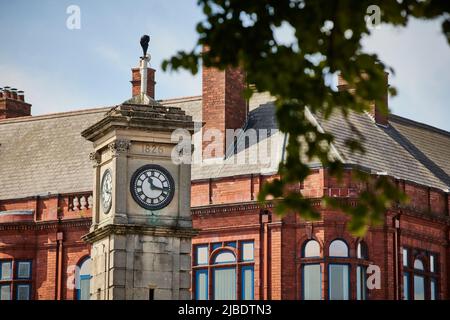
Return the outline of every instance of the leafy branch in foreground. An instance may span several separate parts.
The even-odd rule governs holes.
[[[364,52],[361,43],[362,38],[371,34],[371,30],[366,21],[369,6],[380,9],[382,23],[398,26],[405,26],[410,18],[431,19],[439,18],[443,20],[443,32],[450,43],[450,2],[438,0],[410,0],[386,1],[364,0],[199,0],[198,4],[202,7],[205,19],[197,24],[198,42],[191,52],[180,52],[163,63],[163,70],[187,69],[194,74],[198,72],[201,60],[205,66],[223,69],[230,67],[241,67],[246,73],[248,83],[254,84],[257,92],[268,92],[276,98],[276,114],[280,130],[288,135],[288,140],[286,161],[279,165],[279,178],[264,187],[258,199],[262,201],[270,197],[278,199],[276,211],[280,213],[299,212],[305,219],[318,219],[320,215],[307,199],[297,192],[289,191],[289,186],[305,180],[311,172],[307,162],[318,159],[335,177],[342,178],[343,166],[339,159],[329,155],[334,136],[321,132],[307,117],[308,112],[319,113],[326,119],[334,112],[341,112],[346,118],[350,111],[361,112],[369,109],[374,102],[387,114],[388,109],[384,99],[385,93],[385,70],[394,71],[378,59],[377,55]],[[359,173],[355,179],[370,186],[360,193],[356,207],[333,199],[324,199],[327,205],[347,213],[350,217],[349,228],[354,234],[363,235],[369,225],[382,221],[384,213],[393,202],[405,201],[405,196],[399,191],[388,177],[379,177],[374,181],[370,175]],[[338,72],[353,90],[338,92],[331,87],[329,79]],[[347,146],[355,152],[364,152],[360,138],[356,132],[355,137],[347,140]],[[289,41],[281,42],[277,35],[290,32]],[[395,88],[389,88],[391,95],[395,95]],[[248,90],[247,99],[252,94]]]

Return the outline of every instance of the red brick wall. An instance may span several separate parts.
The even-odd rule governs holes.
[[[205,123],[203,127],[203,134],[209,130],[219,130],[222,135],[222,139],[217,141],[207,141],[203,140],[203,151],[208,146],[211,151],[212,146],[218,152],[208,156],[213,157],[223,157],[227,146],[235,141],[226,141],[226,129],[238,129],[243,127],[247,116],[247,107],[246,102],[243,97],[242,92],[245,87],[245,82],[243,73],[239,70],[235,69],[229,69],[222,71],[212,68],[204,67],[202,71],[202,121]]]
[[[323,256],[327,256],[329,243],[336,238],[344,239],[350,247],[350,258],[346,260],[351,266],[351,298],[355,298],[356,239],[346,231],[347,217],[341,213],[321,208],[322,221],[306,222],[301,218],[301,214],[282,217],[270,214],[271,208],[260,209],[254,201],[263,182],[273,178],[253,175],[210,180],[193,181],[192,186],[193,227],[200,229],[200,234],[193,240],[193,244],[235,240],[253,239],[255,243],[255,298],[278,299],[301,299],[301,247],[307,239],[315,238],[322,246]],[[66,287],[69,276],[66,271],[89,253],[89,247],[80,240],[81,236],[89,231],[91,209],[77,210],[69,207],[74,195],[62,195],[54,197],[21,199],[0,202],[0,211],[8,210],[35,209],[34,217],[0,216],[0,258],[33,259],[33,296],[38,299],[55,299],[57,292],[57,232],[63,232],[61,281],[62,287],[60,294],[62,299],[74,299],[74,290]],[[439,254],[440,282],[440,298],[449,298],[447,270],[450,256],[447,244],[449,240],[448,215],[449,198],[442,192],[406,182],[398,183],[412,199],[406,207],[394,209],[387,212],[384,224],[370,229],[364,239],[368,247],[369,261],[381,267],[381,289],[370,291],[369,299],[394,299],[395,275],[395,259],[394,248],[395,230],[393,221],[394,215],[400,218],[398,261],[401,261],[401,246],[427,250]],[[352,183],[350,170],[341,182],[330,178],[325,170],[315,170],[303,184],[301,191],[307,197],[317,198],[325,194],[351,199],[362,187]],[[325,259],[323,265],[323,296],[327,297],[327,275]],[[435,219],[430,216],[429,210],[438,215]],[[401,292],[401,272],[399,274],[399,292]],[[59,226],[56,222],[58,216],[62,222]],[[86,193],[75,196],[90,196]],[[268,209],[269,215],[262,214]]]
[[[13,118],[26,116],[30,116],[31,114],[31,105],[17,99],[5,98],[0,98],[0,120],[9,118]]]
[[[140,68],[132,68],[132,78],[131,82],[132,86],[132,96],[135,96],[140,94],[141,86],[141,81]],[[149,68],[147,70],[147,95],[152,98],[155,98],[155,69]]]

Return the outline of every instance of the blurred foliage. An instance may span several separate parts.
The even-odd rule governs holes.
[[[208,67],[215,67],[223,70],[228,67],[239,67],[245,70],[248,83],[254,84],[257,92],[268,92],[276,98],[276,114],[281,131],[288,134],[286,161],[279,165],[279,178],[264,187],[258,200],[277,199],[276,213],[297,212],[306,219],[319,219],[320,215],[310,202],[298,192],[290,191],[288,187],[303,181],[312,172],[306,162],[316,158],[336,177],[343,178],[343,164],[335,157],[330,156],[330,145],[333,141],[333,136],[322,132],[308,120],[305,112],[306,106],[313,113],[319,113],[326,118],[334,112],[340,112],[347,116],[350,111],[361,112],[368,110],[374,101],[386,112],[388,111],[383,99],[385,95],[385,71],[394,71],[378,59],[377,55],[364,52],[361,43],[362,38],[369,35],[378,17],[382,24],[405,26],[410,18],[429,19],[441,18],[444,35],[450,43],[450,1],[434,0],[416,1],[410,0],[396,1],[356,0],[197,0],[206,18],[197,25],[198,41],[191,52],[180,52],[163,63],[163,70],[187,69],[194,74],[198,72],[201,63]],[[327,206],[343,211],[350,215],[349,230],[356,235],[364,235],[368,225],[382,222],[385,211],[391,205],[405,200],[404,194],[397,189],[388,176],[375,177],[361,172],[353,178],[366,185],[354,206],[330,197],[323,199]],[[353,92],[333,90],[329,79],[339,73],[354,90]],[[355,152],[363,151],[361,136],[357,134],[346,143]],[[280,41],[279,32],[291,35]],[[395,88],[389,88],[390,94],[395,96]],[[247,90],[245,94],[248,99],[253,91]]]

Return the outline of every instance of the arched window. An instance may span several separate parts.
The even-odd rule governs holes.
[[[320,247],[319,243],[315,240],[310,240],[305,243],[303,250],[303,257],[306,258],[315,257],[319,257],[321,256],[320,251]]]
[[[304,300],[322,300],[322,284],[321,267],[320,263],[307,263],[302,266],[302,291]],[[320,247],[319,243],[315,240],[307,240],[303,246],[303,250],[302,254],[303,258],[318,258],[321,256],[320,251]]]
[[[423,275],[414,274],[414,300],[425,300],[425,279]],[[423,271],[424,270],[424,266],[423,262],[419,259],[416,258],[414,261],[414,269],[417,270]]]
[[[367,300],[367,284],[366,286],[367,278],[367,267],[364,265],[357,265],[356,270],[356,296],[357,300]],[[360,240],[357,245],[357,258],[367,260],[368,258],[368,251],[366,243]]]
[[[414,269],[419,270],[424,270],[424,266],[423,262],[419,259],[415,259],[414,262]]]
[[[236,262],[236,258],[233,252],[227,250],[223,250],[216,254],[216,255],[213,263],[216,264],[228,263],[232,263]]]
[[[349,252],[347,244],[342,240],[338,240],[340,239],[332,241],[329,247],[329,256],[332,257],[349,257],[348,250]]]
[[[91,275],[91,259],[92,258],[88,257],[83,260],[82,260],[77,269],[78,273],[76,281],[77,300],[89,300],[90,298],[90,280],[92,276]]]
[[[350,276],[350,269],[348,264],[344,263],[330,263],[328,266],[329,288],[328,287],[329,297],[330,300],[348,300],[350,296],[349,292],[350,290],[350,282],[349,284]],[[349,252],[347,244],[342,240],[337,239],[337,240],[332,241],[329,247],[329,256],[334,258],[341,257],[349,257]]]
[[[250,300],[254,299],[254,240],[243,240],[239,241],[218,242],[207,244],[201,244],[194,246],[193,280],[194,286],[195,300],[201,300],[215,299],[226,300],[234,300],[239,299],[246,300]],[[240,290],[236,290],[238,282]]]
[[[411,299],[418,300],[434,300],[439,298],[438,282],[439,278],[439,274],[436,261],[437,255],[433,253],[417,249],[403,248],[403,299],[407,300]],[[412,259],[408,259],[409,256]]]
[[[368,259],[368,252],[366,243],[362,241],[360,241],[357,246],[357,258],[362,259]]]

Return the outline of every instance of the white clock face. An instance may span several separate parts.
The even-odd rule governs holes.
[[[167,170],[158,165],[145,165],[137,170],[133,175],[131,180],[130,191],[135,201],[142,207],[149,210],[158,210],[167,206],[173,198],[175,187],[173,178]]]
[[[107,169],[104,173],[102,178],[101,185],[101,203],[103,211],[106,215],[111,210],[112,202],[112,175],[110,169]]]

